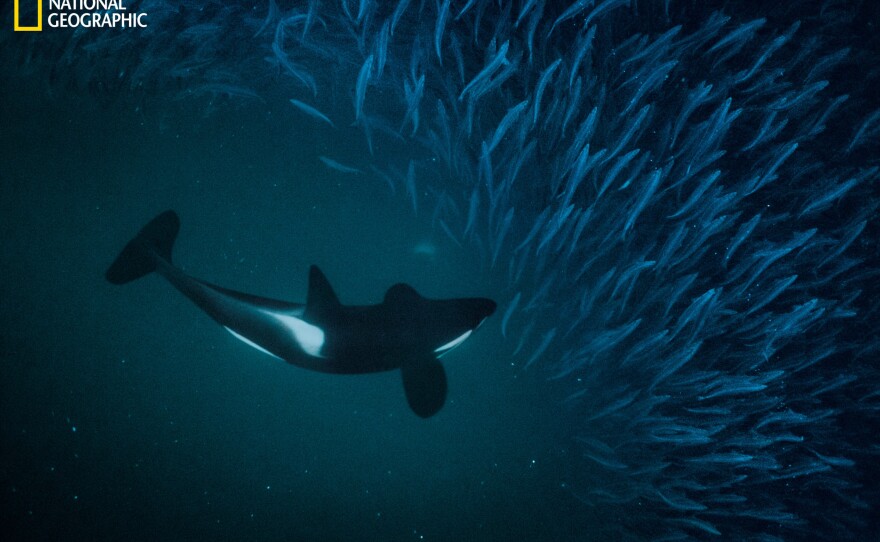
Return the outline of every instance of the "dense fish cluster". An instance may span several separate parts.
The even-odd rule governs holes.
[[[53,89],[72,81],[101,98],[159,102],[158,96],[205,97],[200,105],[283,97],[305,122],[364,136],[370,154],[349,165],[340,157],[320,157],[328,167],[374,176],[389,186],[453,242],[478,254],[506,291],[500,326],[516,364],[559,382],[568,395],[552,399],[570,420],[579,465],[569,489],[585,506],[609,510],[608,534],[674,540],[693,537],[767,540],[859,536],[876,527],[878,441],[873,435],[880,406],[876,297],[880,103],[870,94],[878,79],[876,38],[854,39],[866,6],[858,2],[790,3],[778,8],[738,3],[617,0],[578,0],[560,8],[545,0],[485,1],[478,0],[310,1],[240,5],[216,1],[169,2],[146,0],[138,8],[150,14],[148,30],[131,34],[78,32],[16,44],[19,71],[50,60]]]

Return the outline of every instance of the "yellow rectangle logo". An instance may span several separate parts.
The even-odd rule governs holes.
[[[42,0],[36,0],[37,4],[37,24],[34,26],[24,26],[20,25],[20,0],[14,0],[14,31],[42,31]]]

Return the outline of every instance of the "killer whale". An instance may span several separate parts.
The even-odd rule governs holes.
[[[465,341],[497,308],[496,302],[486,298],[427,299],[407,284],[399,283],[388,288],[381,304],[362,306],[342,305],[328,280],[316,265],[310,267],[306,303],[298,303],[276,300],[227,289],[190,276],[172,263],[172,249],[180,229],[180,221],[176,212],[169,210],[160,214],[143,227],[125,246],[104,275],[110,283],[119,285],[128,283],[153,272],[157,272],[236,338],[261,351],[298,367],[327,373],[348,374],[370,373],[400,369],[407,401],[412,410],[423,419],[432,416],[442,408],[447,394],[447,377],[438,359]]]

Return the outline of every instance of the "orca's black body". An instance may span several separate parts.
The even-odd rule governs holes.
[[[466,298],[442,300],[425,299],[407,284],[397,284],[388,289],[381,304],[366,306],[345,306],[341,304],[323,273],[314,265],[310,269],[307,299],[305,304],[292,303],[245,294],[213,285],[189,276],[172,264],[171,253],[181,223],[175,211],[166,211],[152,220],[125,247],[106,273],[107,280],[114,284],[123,284],[156,271],[232,334],[249,345],[299,367],[327,373],[354,374],[401,369],[408,404],[419,416],[430,417],[444,405],[447,385],[445,373],[438,358],[463,342],[496,308],[496,302],[485,298]]]

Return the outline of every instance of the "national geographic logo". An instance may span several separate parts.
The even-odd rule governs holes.
[[[129,12],[123,0],[48,0],[48,14],[45,20],[50,28],[145,28],[147,24],[147,14],[142,12]],[[14,31],[43,31],[43,4],[45,0],[14,0]],[[26,6],[23,14],[22,5]]]
[[[14,31],[42,31],[42,0],[36,0],[36,24],[32,26],[25,26],[21,24],[20,0],[14,0]]]

